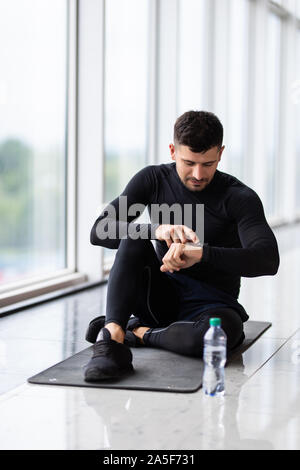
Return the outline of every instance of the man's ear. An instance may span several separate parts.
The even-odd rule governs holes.
[[[225,146],[222,146],[219,152],[219,160],[220,162],[221,158],[223,152],[225,148]]]
[[[169,144],[170,153],[172,160],[175,160],[175,148],[174,144],[170,143],[172,144]]]

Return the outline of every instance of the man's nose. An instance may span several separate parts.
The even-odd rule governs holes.
[[[201,180],[204,176],[204,172],[202,167],[200,166],[195,166],[193,169],[193,175],[192,175],[194,179],[199,180]]]

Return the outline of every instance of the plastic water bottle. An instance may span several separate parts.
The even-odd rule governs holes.
[[[226,361],[226,348],[227,338],[225,333],[221,327],[221,318],[210,318],[210,327],[207,331],[204,337],[204,350],[203,357],[204,363],[203,386],[204,393],[211,396],[224,395],[225,391],[225,375],[224,368]]]

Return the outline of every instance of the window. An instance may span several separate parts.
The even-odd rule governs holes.
[[[291,83],[299,80],[300,42],[298,31],[298,72],[294,68],[294,33],[299,26],[300,0],[264,1],[236,0],[106,0],[88,1],[66,0],[0,0],[0,64],[0,294],[12,291],[15,284],[22,283],[30,289],[35,279],[57,280],[65,273],[94,281],[103,279],[103,256],[107,267],[112,260],[116,250],[97,249],[89,244],[90,230],[99,212],[99,207],[118,196],[135,173],[149,163],[170,162],[168,145],[172,140],[174,122],[179,115],[189,109],[205,109],[214,111],[224,124],[226,150],[219,168],[240,178],[256,190],[263,201],[266,213],[271,224],[274,215],[287,222],[295,218],[295,199],[300,210],[300,160],[294,160],[300,153],[300,137],[290,124],[293,119],[288,111],[287,94]],[[288,185],[287,160],[297,172],[297,189]],[[300,121],[300,103],[296,102],[295,111]],[[77,149],[78,170],[75,175],[75,154]],[[284,178],[279,181],[279,162]],[[77,37],[77,21],[81,32]],[[297,101],[300,94],[293,89]]]
[[[105,202],[117,197],[127,183],[130,177],[140,168],[146,164],[146,150],[147,100],[148,26],[147,22],[148,14],[148,0],[110,0],[106,2],[105,77]]]
[[[104,198],[107,203],[117,197],[125,187],[129,180],[138,170],[146,165],[147,147],[148,78],[148,20],[149,0],[110,0],[106,2],[105,23],[105,97],[104,132],[105,170]],[[112,255],[112,250],[105,250],[105,259]]]
[[[12,282],[52,274],[67,267],[66,224],[66,211],[67,83],[67,24],[68,2],[61,0],[8,0],[0,0],[0,61],[1,65],[0,88],[0,232],[0,285],[5,286]]]
[[[300,17],[300,0],[296,0],[296,14],[299,19]]]
[[[281,69],[280,65],[281,51],[281,18],[272,13],[269,13],[268,20],[268,24],[266,68],[265,88],[266,96],[266,133],[267,163],[265,183],[266,187],[266,193],[265,210],[268,216],[276,215],[276,208],[277,174],[279,141],[280,131],[279,125],[280,99],[280,81]]]
[[[300,210],[300,134],[299,130],[300,114],[300,28],[297,31],[297,40],[296,59],[297,57],[296,64],[296,76],[297,78],[294,84],[293,93],[293,102],[296,107],[295,118],[296,116],[296,123],[295,127],[296,131],[296,172],[297,176],[296,193],[296,206],[299,212]]]
[[[245,169],[245,161],[247,157],[247,136],[248,114],[248,77],[249,73],[248,68],[248,36],[249,14],[249,4],[248,0],[230,0],[229,5],[230,9],[229,16],[230,25],[229,30],[228,76],[227,126],[226,133],[226,155],[224,158],[228,158],[228,171],[238,178],[244,181],[247,177]],[[220,75],[224,74],[224,70],[219,70]]]
[[[205,110],[209,108],[208,97],[206,93],[206,80],[209,72],[210,62],[208,58],[209,52],[209,33],[207,25],[208,21],[207,0],[180,0],[179,5],[179,24],[178,75],[178,116],[189,110]]]

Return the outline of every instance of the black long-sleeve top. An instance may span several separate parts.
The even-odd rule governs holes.
[[[188,204],[204,204],[204,242],[202,259],[192,267],[178,271],[193,278],[204,282],[228,294],[237,299],[239,294],[241,276],[250,277],[276,274],[279,266],[279,254],[276,239],[266,220],[262,203],[256,192],[231,175],[217,170],[211,182],[201,191],[191,191],[183,184],[178,175],[175,162],[170,164],[150,165],[139,171],[128,183],[121,195],[127,197],[127,208],[132,204],[139,203],[147,206],[150,217],[151,224],[138,224],[133,222],[140,214],[128,215],[120,221],[119,212],[119,198],[114,199],[110,204],[115,208],[116,217],[108,216],[108,212],[105,208],[94,224],[91,231],[91,244],[117,249],[123,236],[129,236],[132,229],[143,232],[150,239],[155,240],[155,231],[158,225],[157,221],[152,221],[150,204],[166,204],[170,206],[176,203],[181,205]],[[116,229],[117,239],[99,239],[97,231],[102,229],[108,222],[112,223]],[[160,262],[168,249],[166,242],[156,240],[156,252]],[[191,228],[195,230],[195,217]]]

